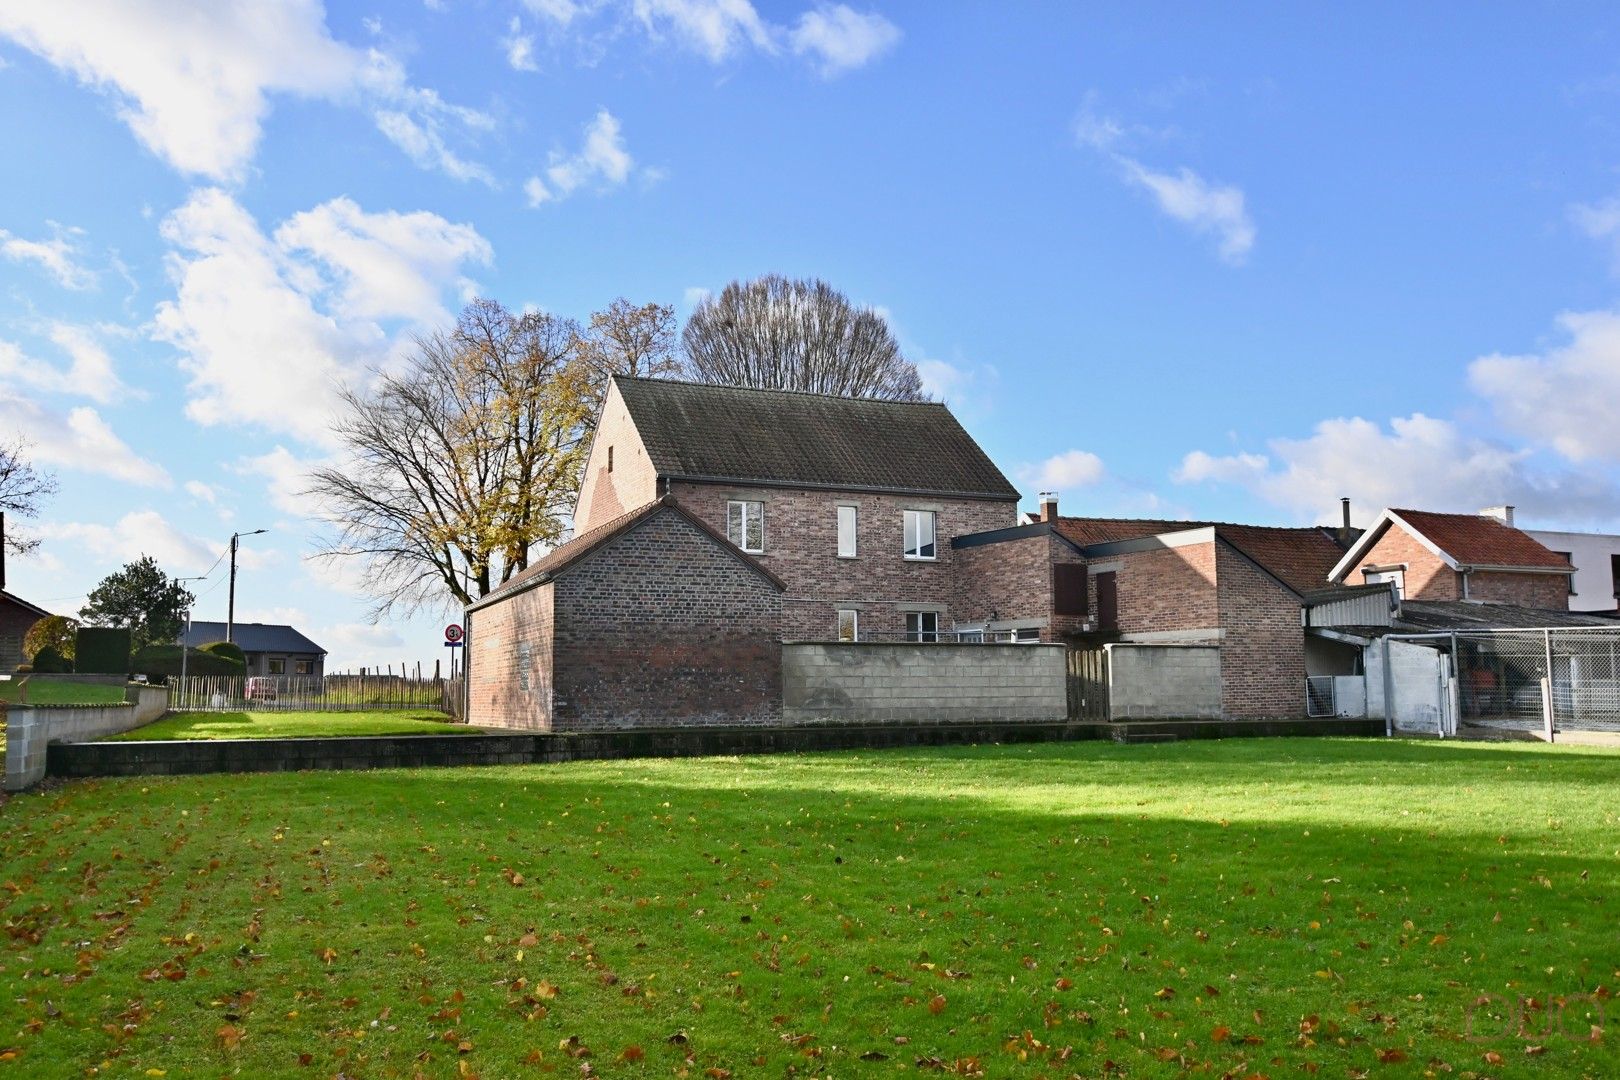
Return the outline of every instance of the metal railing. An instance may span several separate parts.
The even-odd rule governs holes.
[[[967,630],[925,632],[889,631],[869,632],[863,629],[854,643],[996,644],[1039,644],[1039,632],[1032,630],[971,631]],[[851,643],[846,640],[838,643]]]
[[[171,710],[217,712],[262,711],[348,711],[410,709],[432,709],[460,713],[460,680],[418,679],[384,675],[330,675],[326,676],[202,676],[172,677],[168,680]]]
[[[1306,716],[1311,717],[1333,717],[1337,715],[1337,707],[1334,676],[1308,676],[1306,680]]]

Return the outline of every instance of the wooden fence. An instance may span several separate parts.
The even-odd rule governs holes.
[[[170,677],[170,710],[217,712],[258,711],[344,711],[410,709],[434,709],[461,715],[461,680],[407,678],[399,676],[371,674],[365,675],[294,676],[204,676]]]

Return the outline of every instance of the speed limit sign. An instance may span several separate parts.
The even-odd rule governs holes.
[[[463,628],[457,624],[450,624],[445,627],[444,632],[445,640],[447,645],[452,646],[460,644],[464,634]]]

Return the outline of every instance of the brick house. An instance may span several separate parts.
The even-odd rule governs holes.
[[[1011,630],[1087,648],[1111,642],[1218,645],[1221,716],[1232,720],[1299,716],[1302,711],[1306,670],[1301,611],[1306,594],[1327,587],[1327,574],[1344,555],[1343,532],[1326,528],[1273,528],[1219,523],[1059,517],[1055,499],[1043,499],[1041,517],[1022,526],[953,538],[959,566],[958,627]]]
[[[782,580],[782,633],[785,638],[810,640],[930,638],[953,627],[958,593],[951,537],[1015,525],[1019,494],[943,404],[881,401],[616,376],[610,388],[585,468],[574,524],[581,533],[667,494]]]
[[[665,495],[587,530],[542,558],[466,610],[469,724],[549,731],[573,731],[720,723],[776,723],[780,718],[782,581],[687,508]]]
[[[1353,585],[1392,582],[1400,598],[1438,601],[1461,600],[1494,601],[1541,609],[1568,609],[1572,566],[1568,556],[1554,552],[1528,534],[1493,516],[1386,509],[1374,525],[1349,549],[1329,574],[1332,585]]]
[[[15,671],[16,667],[24,662],[23,642],[27,633],[37,621],[50,615],[50,613],[0,588],[0,673],[9,673]]]

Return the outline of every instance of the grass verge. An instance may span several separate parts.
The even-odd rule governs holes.
[[[205,739],[284,738],[451,734],[480,734],[479,729],[449,722],[447,715],[437,710],[417,709],[412,710],[276,712],[175,712],[140,728],[111,737],[110,741],[135,741]]]
[[[34,678],[30,678],[26,688],[28,703],[42,705],[88,705],[118,703],[125,701],[125,685],[90,684]],[[0,680],[0,702],[17,703],[22,692],[21,676],[14,675],[8,680]]]
[[[1530,746],[1388,741],[1255,740],[1144,746],[1081,744],[490,768],[87,781],[12,799],[0,833],[0,1051],[28,1076],[108,1075],[518,1076],[1146,1076],[1599,1077],[1620,1075],[1620,1045],[1604,1027],[1620,972],[1619,754]]]

